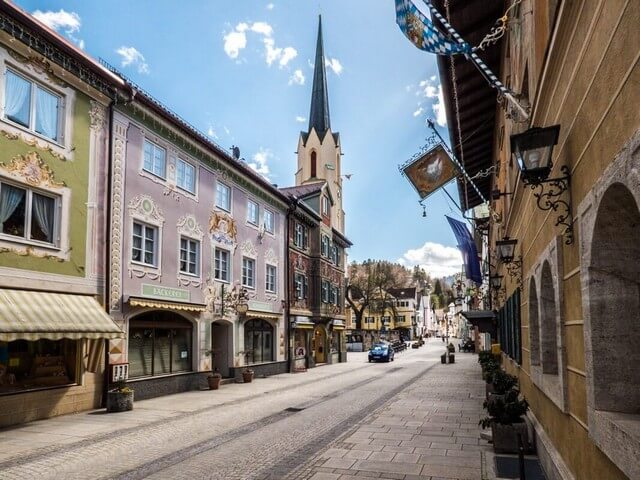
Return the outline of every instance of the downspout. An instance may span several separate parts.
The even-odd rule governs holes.
[[[107,155],[106,189],[105,216],[105,243],[104,298],[104,306],[107,314],[110,314],[110,288],[111,280],[110,275],[111,221],[111,208],[112,170],[113,166],[112,161],[113,137],[113,108],[116,101],[114,98],[108,105],[108,132]],[[106,406],[106,399],[110,381],[109,372],[109,339],[104,339],[105,361],[102,402],[102,407]]]
[[[285,275],[285,280],[286,284],[285,293],[285,336],[287,348],[287,371],[292,374],[294,370],[294,360],[293,356],[294,349],[291,344],[292,341],[291,336],[290,309],[291,291],[291,274],[290,269],[291,265],[290,258],[290,218],[296,210],[298,201],[295,198],[291,203],[287,212],[285,226],[286,224],[285,261],[286,268]]]

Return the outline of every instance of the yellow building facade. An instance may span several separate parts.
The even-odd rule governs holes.
[[[529,404],[537,439],[538,454],[548,478],[578,479],[640,479],[640,347],[638,276],[640,264],[640,114],[638,103],[640,92],[640,2],[611,0],[553,1],[523,0],[512,11],[504,38],[496,51],[484,54],[504,83],[520,95],[520,102],[529,108],[529,119],[520,117],[507,103],[489,105],[491,130],[483,142],[490,147],[488,163],[477,168],[495,167],[491,181],[481,185],[486,197],[495,189],[489,233],[490,250],[505,237],[517,240],[515,259],[507,266],[492,259],[492,274],[504,276],[502,295],[496,295],[493,308],[500,311],[504,368],[519,378],[521,389]],[[553,151],[550,179],[563,178],[567,190],[556,195],[563,185],[551,182],[535,187],[526,185],[511,152],[510,137],[534,127],[547,127],[559,125],[559,137]],[[450,126],[456,122],[455,93],[466,92],[461,67],[455,66],[456,78],[452,78],[448,62],[441,65]],[[466,117],[479,109],[459,98],[460,131],[453,129],[452,138],[464,137],[474,129]],[[462,17],[459,2],[451,2],[451,22],[460,31],[470,22]],[[504,2],[470,2],[486,11],[504,12]],[[472,140],[466,140],[454,152],[471,163]],[[468,209],[479,203],[463,191],[461,200]],[[489,91],[484,99],[495,99],[495,91]],[[487,32],[476,32],[477,40]]]

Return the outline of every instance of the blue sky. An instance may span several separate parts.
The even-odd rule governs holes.
[[[426,201],[428,218],[423,218],[416,193],[396,168],[418,150],[428,135],[425,118],[439,120],[443,137],[448,138],[439,92],[439,81],[435,57],[410,45],[396,25],[394,2],[390,0],[280,0],[268,1],[246,0],[191,0],[179,3],[171,0],[49,1],[21,0],[16,3],[65,35],[93,56],[107,60],[151,94],[225,148],[238,145],[244,158],[273,182],[281,186],[293,185],[299,132],[307,129],[318,17],[322,13],[332,130],[341,132],[343,155],[342,172],[353,176],[344,182],[344,204],[348,237],[354,242],[349,259],[403,259],[407,265],[420,264],[435,274],[448,274],[459,270],[461,260],[444,214],[460,218],[453,205],[439,191]],[[458,194],[453,184],[448,188],[455,199]]]

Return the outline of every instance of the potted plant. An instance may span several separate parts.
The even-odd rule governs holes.
[[[208,385],[210,390],[215,390],[219,389],[220,384],[222,377],[222,376],[219,372],[215,371],[213,371],[207,378]]]
[[[495,369],[491,375],[491,383],[487,383],[487,398],[491,395],[504,395],[512,389],[517,386],[518,380],[516,377],[507,373],[501,369]]]
[[[251,383],[253,379],[254,375],[254,370],[250,369],[247,367],[242,373],[244,383]]]
[[[480,420],[479,424],[484,428],[491,428],[494,451],[497,453],[518,453],[519,441],[522,442],[525,452],[532,452],[532,445],[528,436],[528,428],[523,417],[528,409],[528,404],[526,399],[520,397],[520,393],[518,389],[514,387],[502,395],[494,395],[484,402],[483,406],[487,411],[489,416]]]
[[[454,353],[455,351],[455,347],[452,342],[447,345],[447,349],[449,353]]]
[[[107,395],[106,409],[108,413],[128,411],[133,409],[134,392],[132,388],[128,386],[124,380],[122,380],[113,384],[108,390]]]

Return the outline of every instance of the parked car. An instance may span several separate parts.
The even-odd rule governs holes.
[[[368,353],[368,362],[377,361],[384,361],[388,362],[394,360],[394,351],[390,344],[386,343],[377,343],[372,345],[372,346]]]

